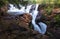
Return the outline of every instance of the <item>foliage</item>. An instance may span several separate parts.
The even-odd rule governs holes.
[[[11,3],[14,4],[18,4],[19,2],[19,0],[8,0],[10,4]]]
[[[1,7],[7,4],[9,2],[6,0],[0,0],[0,7]]]
[[[54,18],[56,21],[56,25],[57,27],[60,26],[60,14],[56,15]]]

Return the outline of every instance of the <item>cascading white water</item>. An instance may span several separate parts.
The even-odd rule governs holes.
[[[30,10],[32,5],[27,5],[25,12],[28,13],[29,13]]]
[[[25,12],[25,7],[24,6],[20,8],[22,9],[19,9],[13,6],[13,4],[10,4],[10,8],[7,12],[9,13],[7,14],[14,15],[18,15],[26,13]]]
[[[32,17],[32,23],[34,26],[34,30],[35,30],[42,34],[45,34],[47,26],[45,23],[41,22],[39,22],[40,27],[37,25],[35,21],[38,14],[38,11],[37,10],[39,5],[37,3],[36,6],[35,10],[33,10],[32,14],[33,12]]]
[[[46,31],[47,25],[42,22],[39,23],[40,27],[38,26],[35,21],[38,14],[37,8],[38,9],[39,4],[36,4],[36,7],[34,6],[35,7],[35,10],[33,9],[33,11],[30,14],[32,15],[32,23],[34,25],[34,30],[38,31],[39,33],[41,33],[41,34],[45,34]],[[20,15],[20,14],[29,13],[30,10],[32,5],[28,5],[27,8],[25,9],[25,6],[19,5],[21,7],[21,9],[19,9],[13,6],[12,4],[10,4],[10,9],[7,11],[10,15]],[[40,28],[40,27],[42,27]]]
[[[39,27],[36,23],[35,20],[37,16],[38,12],[37,10],[38,6],[38,4],[36,4],[36,6],[35,10],[33,10],[32,14],[33,12],[32,17],[32,23],[34,27],[34,30],[38,31],[40,34],[41,31]]]

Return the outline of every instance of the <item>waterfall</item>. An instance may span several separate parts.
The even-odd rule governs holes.
[[[38,11],[37,10],[39,5],[37,3],[36,6],[35,10],[33,10],[32,14],[33,12],[32,17],[32,23],[34,27],[34,31],[35,30],[40,33],[43,34],[45,34],[47,26],[45,23],[41,22],[40,21],[38,26],[35,21],[38,14]],[[39,26],[40,24],[40,28]]]
[[[41,31],[39,27],[36,23],[35,20],[37,16],[38,12],[37,10],[38,6],[38,4],[36,4],[36,6],[35,10],[33,10],[32,14],[33,12],[32,17],[32,23],[34,27],[34,30],[38,31],[40,34]]]
[[[13,15],[18,15],[26,13],[25,12],[25,7],[23,6],[22,5],[21,9],[19,9],[15,7],[14,6],[13,4],[9,4],[10,6],[10,8],[7,12],[8,14]]]
[[[30,13],[32,17],[32,23],[34,27],[34,30],[36,30],[38,32],[42,34],[45,34],[46,31],[47,25],[44,23],[42,22],[37,23],[40,25],[40,27],[38,26],[35,21],[38,14],[38,10],[37,11],[39,4],[34,4],[34,5],[28,5],[26,7],[25,6],[19,5],[22,8],[19,9],[17,8],[13,4],[9,4],[10,6],[9,10],[7,11],[9,15],[10,14],[10,15],[20,15],[25,13]],[[26,9],[25,9],[26,8]],[[41,27],[41,28],[40,28]]]
[[[24,12],[29,13],[30,10],[32,5],[28,5],[27,4],[26,11]]]

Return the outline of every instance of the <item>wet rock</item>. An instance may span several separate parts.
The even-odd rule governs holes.
[[[19,17],[19,21],[17,22],[19,22],[19,26],[24,27],[24,28],[28,28],[29,26],[30,21],[31,23],[32,18],[30,14],[22,14],[24,15]],[[21,25],[22,25],[23,26],[21,26]]]

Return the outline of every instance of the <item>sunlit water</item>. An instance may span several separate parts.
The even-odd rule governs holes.
[[[47,26],[45,23],[41,22],[39,23],[40,27],[36,24],[35,20],[36,20],[36,17],[37,17],[38,13],[37,9],[38,9],[39,4],[34,5],[34,6],[33,5],[27,5],[25,10],[25,6],[19,5],[21,7],[21,9],[16,8],[13,4],[10,4],[10,9],[7,11],[10,15],[20,15],[25,13],[28,13],[31,14],[32,17],[32,23],[34,27],[34,30],[38,31],[39,33],[41,33],[41,34],[45,34]],[[42,27],[40,28],[40,27]],[[33,7],[32,7],[33,6]],[[35,9],[34,9],[35,8]]]

